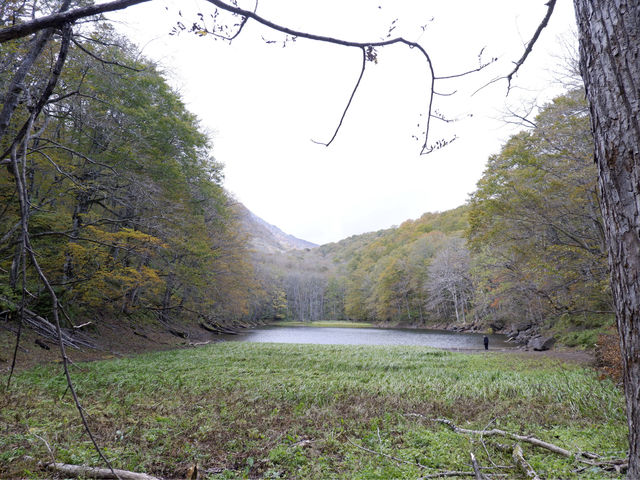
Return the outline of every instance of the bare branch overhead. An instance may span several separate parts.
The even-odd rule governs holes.
[[[107,12],[120,10],[138,4],[147,2],[151,0],[116,0],[102,4],[89,6],[66,11],[42,17],[26,22],[9,27],[0,30],[0,43],[4,43],[8,41],[24,37],[47,28],[56,28],[60,27],[66,23],[74,22],[79,19]]]
[[[507,90],[507,96],[511,88],[511,81],[524,63],[532,51],[533,47],[539,38],[542,31],[546,28],[551,17],[557,0],[550,0],[545,4],[547,7],[547,11],[544,18],[538,26],[531,39],[526,45],[525,51],[520,59],[514,62],[515,66],[511,72],[506,75],[495,78],[478,89],[475,93],[492,84],[501,80],[506,79],[508,83]]]

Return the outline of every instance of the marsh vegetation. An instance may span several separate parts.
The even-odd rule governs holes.
[[[445,418],[469,429],[498,428],[521,434],[530,434],[572,451],[594,451],[601,455],[623,456],[627,446],[623,396],[619,388],[583,366],[544,359],[526,359],[513,354],[459,354],[422,347],[271,344],[229,342],[190,349],[140,355],[134,358],[76,364],[72,368],[78,391],[82,395],[90,423],[114,467],[172,478],[184,478],[188,467],[198,464],[203,479],[262,478],[416,478],[442,471],[469,471],[469,452],[474,452],[481,466],[510,465],[511,454],[500,451],[496,446],[509,440],[471,437],[454,432],[432,419]],[[76,464],[99,465],[98,458],[79,421],[58,365],[46,365],[18,374],[13,391],[4,396],[0,417],[0,477],[42,478],[37,462],[50,459],[44,440],[51,445],[56,461]],[[584,469],[582,464],[523,443],[524,456],[543,478],[622,478],[597,468]],[[520,479],[518,471],[492,468],[484,472]]]

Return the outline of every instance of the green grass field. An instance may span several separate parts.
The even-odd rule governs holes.
[[[522,434],[530,434],[573,451],[593,451],[603,455],[624,456],[626,447],[626,424],[621,393],[611,382],[598,380],[596,372],[577,366],[542,360],[528,360],[505,354],[457,354],[420,347],[390,347],[232,343],[143,355],[134,358],[77,364],[71,370],[95,435],[115,467],[171,478],[183,478],[188,467],[197,463],[208,479],[263,478],[329,479],[414,479],[444,470],[469,470],[469,452],[474,452],[482,466],[511,464],[510,454],[496,449],[495,442],[509,443],[508,439],[480,439],[457,434],[430,419],[445,417],[468,429],[499,428]],[[0,478],[49,478],[36,464],[50,458],[42,438],[52,446],[57,462],[101,466],[82,427],[58,364],[21,372],[9,392],[0,396]],[[593,467],[575,474],[581,464],[523,443],[524,456],[544,479],[587,479],[620,478]],[[492,469],[495,478],[524,479],[516,470]]]

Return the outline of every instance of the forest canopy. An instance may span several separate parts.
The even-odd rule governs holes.
[[[240,233],[232,207],[234,201],[222,187],[223,166],[212,157],[210,139],[173,89],[167,83],[158,67],[105,23],[96,23],[75,34],[57,85],[38,118],[29,120],[37,91],[49,79],[61,40],[52,41],[26,79],[21,101],[0,144],[0,150],[22,157],[28,200],[28,215],[32,247],[67,316],[65,323],[70,328],[74,318],[124,316],[132,319],[155,318],[165,323],[183,317],[200,317],[215,323],[250,317],[252,271],[244,234]],[[50,314],[50,299],[21,245],[20,210],[12,165],[6,165],[9,172],[0,178],[1,217],[0,308],[6,314],[17,311],[22,303],[32,321]],[[11,42],[1,59],[0,89],[6,90],[30,43],[25,40]],[[27,139],[17,147],[11,142],[28,123]]]

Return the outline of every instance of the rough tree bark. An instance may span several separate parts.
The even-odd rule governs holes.
[[[620,338],[630,446],[628,479],[640,479],[640,0],[574,0],[579,33],[580,51],[580,66],[590,106],[595,147],[595,158],[599,171],[599,186],[602,200],[601,205],[607,240],[612,289]]]

